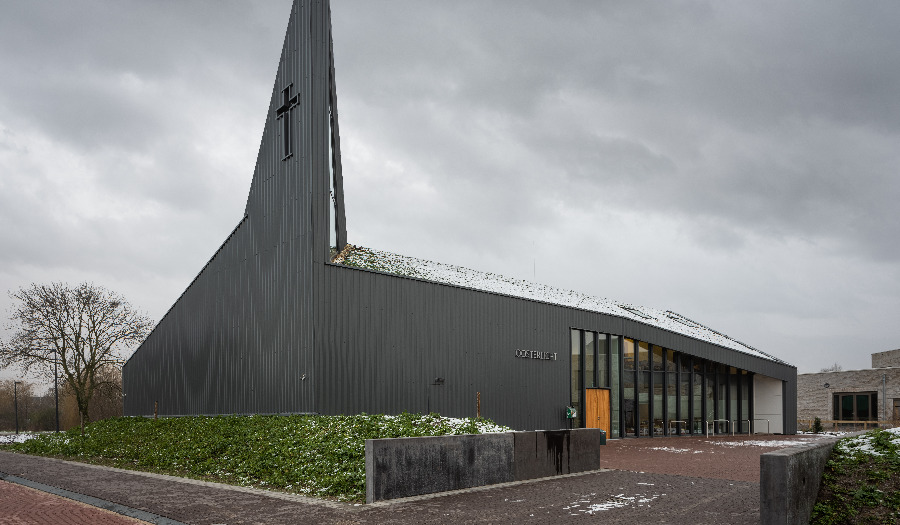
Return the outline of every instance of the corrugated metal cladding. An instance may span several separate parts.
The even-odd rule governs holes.
[[[317,350],[320,360],[317,394],[320,412],[332,414],[365,412],[386,413],[435,411],[452,416],[475,416],[477,395],[480,391],[482,415],[517,429],[549,429],[565,427],[564,408],[568,404],[570,383],[569,329],[573,327],[631,337],[789,382],[796,381],[796,368],[766,360],[619,317],[572,308],[347,267],[327,265],[326,277],[325,323],[317,333]],[[524,359],[516,357],[516,349],[558,353],[557,360]]]
[[[124,367],[125,410],[128,415],[152,414],[156,405],[160,414],[304,412],[315,411],[313,342],[315,307],[321,296],[322,273],[328,252],[330,143],[329,108],[334,99],[329,5],[327,1],[294,1],[243,220]],[[283,115],[291,121],[290,148],[284,147],[284,124],[276,115],[283,104],[283,89],[298,96],[295,106]],[[343,212],[343,196],[335,194]]]
[[[549,429],[565,427],[564,410],[570,398],[570,327],[623,335],[785,381],[785,429],[795,428],[796,368],[732,350],[617,316],[329,264],[329,209],[334,206],[336,238],[345,239],[340,155],[328,1],[294,1],[244,218],[124,367],[125,409],[127,415],[169,415],[239,413],[359,413],[437,412],[453,416],[475,416],[477,393],[481,396],[482,414],[517,429]],[[557,353],[555,361],[516,357],[516,349]],[[291,122],[290,145],[285,148],[284,118]],[[285,105],[284,89],[297,96],[296,105]],[[333,183],[334,204],[328,192]]]

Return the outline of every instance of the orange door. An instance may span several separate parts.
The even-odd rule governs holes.
[[[597,388],[586,388],[585,407],[585,426],[588,428],[600,428],[606,431],[608,437],[611,429],[611,422],[609,389]]]

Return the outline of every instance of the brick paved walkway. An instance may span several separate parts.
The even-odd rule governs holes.
[[[104,468],[50,459],[0,452],[0,471],[192,524],[202,525],[229,524],[330,523],[334,524],[415,523],[567,523],[571,521],[596,520],[606,523],[757,523],[759,518],[759,455],[810,438],[801,436],[729,437],[709,438],[660,438],[610,441],[607,448],[609,458],[605,467],[619,469],[462,491],[442,495],[356,506],[283,494]]]
[[[0,480],[0,525],[11,525],[80,525],[85,524],[108,525],[133,525],[145,523],[141,521],[92,506],[16,484]]]
[[[801,443],[819,438],[815,436],[804,436],[759,435],[750,437],[746,436],[683,437],[613,440],[609,441],[607,447],[609,452],[601,465],[606,468],[718,479],[723,479],[758,483],[760,478],[759,457],[762,453],[784,448],[792,443]]]

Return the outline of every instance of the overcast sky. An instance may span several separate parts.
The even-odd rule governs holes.
[[[671,309],[811,372],[837,362],[846,369],[868,368],[871,353],[900,347],[900,176],[900,5],[895,2],[582,2],[333,0],[332,13],[349,240],[353,244],[489,271],[640,305]],[[45,2],[0,0],[0,291],[54,281],[91,281],[121,293],[158,321],[242,218],[289,14],[291,1]],[[3,293],[0,308],[5,315],[11,303]]]

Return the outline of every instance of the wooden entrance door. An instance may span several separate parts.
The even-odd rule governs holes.
[[[585,426],[588,428],[599,428],[605,430],[609,437],[611,428],[610,399],[610,390],[605,388],[587,388],[585,399]]]

